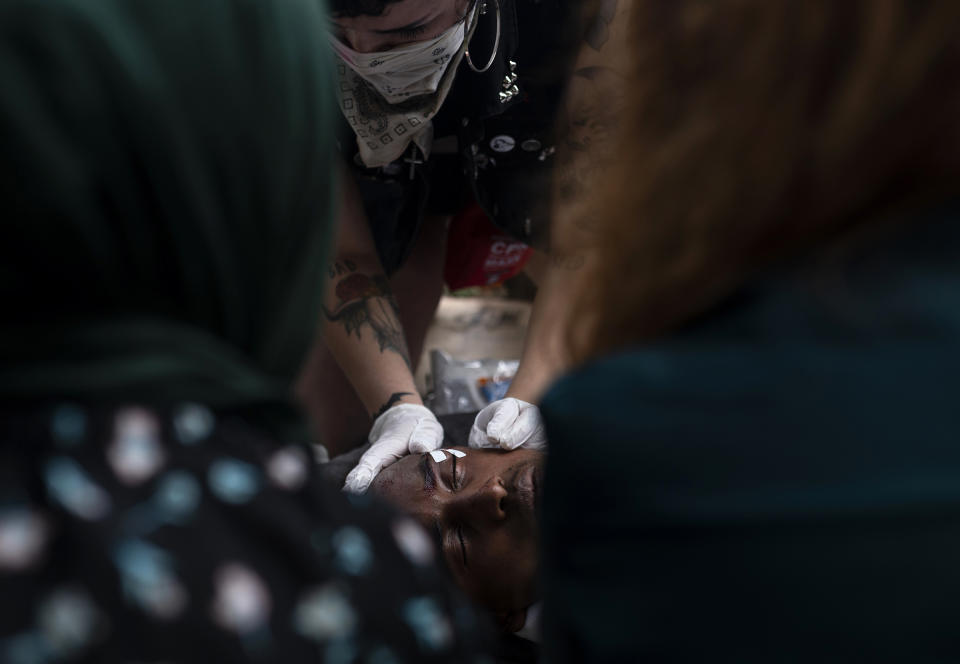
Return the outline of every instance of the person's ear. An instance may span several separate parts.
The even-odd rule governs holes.
[[[526,622],[527,608],[517,610],[506,612],[498,612],[494,613],[494,618],[497,625],[502,631],[510,633],[515,633],[522,630]]]

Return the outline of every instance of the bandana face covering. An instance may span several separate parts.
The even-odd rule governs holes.
[[[460,21],[433,40],[420,42],[386,51],[371,53],[358,53],[331,35],[330,40],[332,47],[341,60],[361,78],[375,89],[389,104],[397,104],[413,97],[435,93],[446,69],[463,44],[465,33],[464,22]]]
[[[436,115],[450,90],[458,67],[477,24],[478,4],[467,20],[459,22],[435,39],[379,53],[365,54],[357,53],[331,36],[330,41],[336,56],[337,93],[341,111],[356,135],[360,158],[368,168],[384,166],[400,158],[411,144],[415,144],[425,157],[429,157],[433,136],[432,118]]]

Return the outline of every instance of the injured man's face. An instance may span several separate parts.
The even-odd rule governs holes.
[[[435,537],[443,558],[459,585],[478,603],[492,610],[505,630],[516,631],[523,627],[526,608],[537,600],[537,576],[539,553],[537,510],[541,490],[545,457],[542,452],[520,449],[510,452],[454,447],[462,456],[443,451],[444,460],[438,461],[430,454],[408,456],[384,469],[372,484],[370,491],[415,516]]]

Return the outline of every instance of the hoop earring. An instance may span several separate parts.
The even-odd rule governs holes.
[[[501,39],[501,8],[499,0],[493,0],[496,8],[496,35],[494,49],[487,63],[482,69],[475,66],[471,58],[469,51],[469,43],[467,48],[464,52],[464,57],[470,69],[476,73],[484,73],[489,70],[492,66],[498,53]],[[479,21],[479,15],[486,14],[487,0],[480,0],[481,4],[477,16],[477,21]]]

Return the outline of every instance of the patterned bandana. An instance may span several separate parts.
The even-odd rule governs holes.
[[[432,63],[432,81],[426,81],[418,74],[418,84],[412,87],[405,83],[402,76],[396,76],[397,87],[388,86],[382,79],[389,73],[381,74],[371,82],[356,72],[365,70],[352,51],[331,37],[336,57],[337,94],[341,110],[357,137],[357,143],[363,163],[370,168],[384,166],[401,157],[411,143],[416,145],[425,156],[429,158],[433,137],[433,119],[448,95],[461,60],[477,26],[477,8],[467,20],[469,25],[465,35],[454,53],[441,53],[438,59],[444,61]],[[368,65],[373,62],[407,59],[413,49],[405,48],[377,54],[361,54]],[[462,32],[460,25],[453,27],[436,40],[435,48],[445,48],[444,43],[456,43],[457,32]],[[405,95],[420,87],[419,83],[429,83],[424,90],[427,94]],[[441,72],[439,82],[435,84],[435,76]]]

